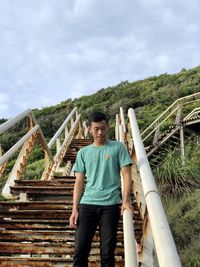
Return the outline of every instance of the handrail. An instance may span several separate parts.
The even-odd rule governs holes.
[[[137,251],[135,243],[135,238],[133,220],[132,215],[129,210],[125,210],[123,213],[123,223],[124,245],[125,263],[125,267],[137,267],[137,255],[136,251]],[[125,120],[121,120],[121,124],[118,125],[119,129],[118,131],[119,133],[119,141],[123,143],[124,144],[125,139],[124,141]],[[121,107],[120,110],[120,117],[124,117],[123,109]],[[123,193],[123,177],[121,174],[121,179],[122,195]]]
[[[39,128],[39,125],[36,125],[25,135],[12,147],[4,154],[2,156],[0,159],[0,165],[1,165],[11,157],[24,143],[24,142],[28,140],[32,134],[36,132]]]
[[[198,108],[196,108],[189,113],[183,120],[184,121],[188,120],[189,119],[195,114],[199,114],[200,112],[200,107]]]
[[[75,125],[77,126],[77,122],[70,126],[72,127],[68,135],[66,130],[65,135],[65,139],[63,144],[57,152],[54,159],[50,149],[52,146],[59,138],[61,134],[66,127],[67,123],[71,120],[71,124],[73,122],[72,118],[76,113],[76,117],[80,120],[80,115],[78,115],[77,108],[75,107],[68,116],[63,123],[51,140],[47,146],[46,140],[40,127],[37,122],[33,113],[31,109],[28,109],[11,119],[0,125],[0,133],[3,133],[25,117],[29,116],[31,120],[30,127],[29,131],[14,145],[3,155],[1,155],[0,160],[0,166],[6,163],[11,156],[22,146],[21,152],[20,152],[13,168],[9,175],[9,176],[5,185],[2,192],[5,197],[11,197],[10,190],[10,185],[13,185],[15,179],[19,179],[25,166],[27,160],[30,153],[32,149],[36,138],[39,139],[45,153],[45,169],[42,178],[48,176],[50,171],[52,175],[55,170],[55,166],[59,166],[61,161],[63,157],[63,147],[65,150],[65,145],[74,129]],[[1,168],[1,174],[5,169],[6,168]],[[25,162],[22,165],[21,161]],[[29,147],[27,150],[26,146]],[[28,140],[31,139],[31,141]]]
[[[26,110],[15,117],[10,119],[1,125],[0,126],[0,134],[4,133],[6,131],[13,126],[18,122],[24,118],[28,116],[30,116],[31,117],[34,124],[34,126],[38,126],[37,129],[39,132],[41,139],[41,143],[44,149],[47,153],[51,161],[53,162],[53,157],[48,147],[44,136],[39,125],[38,125],[36,120],[34,115],[31,109],[28,109]],[[32,130],[35,128],[33,128],[25,135],[11,148],[0,158],[0,165],[2,165],[4,161],[5,162],[4,158],[8,159],[9,158],[16,152],[19,147],[21,147],[26,140],[32,135],[34,131]],[[10,156],[7,158],[7,157],[8,154]],[[14,147],[14,146],[18,148],[16,149]]]
[[[140,174],[144,193],[148,212],[151,227],[158,259],[159,265],[161,267],[181,267],[181,264],[176,248],[166,217],[160,198],[154,179],[145,151],[142,140],[137,123],[134,111],[131,107],[128,111],[128,113],[132,134],[134,143],[134,147],[136,154],[138,170]]]
[[[0,134],[1,134],[7,130],[18,122],[25,117],[27,117],[31,112],[32,114],[32,110],[30,109],[28,109],[26,110],[15,117],[10,119],[2,124],[0,126]]]
[[[57,131],[48,144],[48,147],[51,148],[52,146],[56,141],[56,140],[60,135],[66,126],[69,121],[72,117],[76,111],[77,109],[77,107],[75,107],[70,113],[66,119]]]
[[[124,114],[123,109],[124,108],[120,107],[120,114],[121,124],[123,128],[124,134],[126,132],[126,128]]]
[[[142,138],[143,136],[143,141],[145,141],[160,125],[168,118],[178,110],[179,105],[184,105],[188,104],[192,102],[199,101],[200,99],[194,100],[195,99],[200,97],[200,92],[187,96],[183,97],[178,99],[170,106],[155,120],[141,133]],[[144,137],[145,133],[146,134],[152,127],[153,129],[148,135]],[[165,117],[168,113],[171,109],[172,110],[170,114],[169,114],[166,119]],[[162,122],[160,124],[159,122],[161,118],[162,120]],[[185,103],[185,101],[191,100],[191,101]]]
[[[0,158],[0,166],[17,151],[19,147],[21,147],[26,140],[36,131],[35,129],[39,130],[39,133],[41,138],[41,142],[43,147],[47,153],[51,161],[54,162],[53,156],[52,155],[50,149],[66,126],[69,121],[77,110],[77,107],[75,107],[68,116],[61,126],[47,145],[45,138],[42,131],[41,130],[40,126],[38,125],[34,115],[31,109],[28,109],[16,116],[17,117],[12,118],[1,125],[0,126],[0,134],[1,134],[13,126],[18,122],[24,118],[30,115],[36,127],[32,129],[25,135],[11,148]]]
[[[87,121],[83,121],[83,127],[84,137],[87,138],[88,136],[88,128],[86,122]]]
[[[67,147],[68,146],[71,139],[73,135],[73,133],[76,129],[80,120],[81,116],[81,114],[80,113],[77,117],[70,130],[65,137],[65,138],[62,145],[61,145],[59,149],[54,157],[54,164],[50,170],[46,172],[43,173],[42,180],[45,179],[46,179],[50,180],[52,177],[55,170],[59,167],[60,163],[62,160],[66,151]]]
[[[75,128],[77,124],[80,119],[81,115],[79,114],[76,120],[72,126],[68,134],[59,150],[56,154],[54,158],[54,161],[56,161],[59,157],[62,152],[63,149],[66,143],[69,139]]]

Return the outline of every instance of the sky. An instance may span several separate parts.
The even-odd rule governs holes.
[[[116,85],[127,80],[131,82],[164,73],[177,73],[184,68],[189,69],[200,65],[200,0],[195,0],[0,0],[0,118],[12,118],[27,109],[41,108],[57,104],[70,98],[72,99],[92,94],[103,88]]]

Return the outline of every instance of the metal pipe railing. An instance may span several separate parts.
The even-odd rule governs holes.
[[[124,134],[126,132],[126,128],[124,114],[123,109],[124,108],[120,107],[120,114],[121,124],[123,128]]]
[[[56,154],[54,158],[55,163],[56,162],[61,154],[63,150],[64,147],[68,141],[74,130],[77,124],[80,119],[81,115],[78,115],[78,116],[76,120],[73,124],[69,132],[64,141],[59,150]]]
[[[47,153],[49,157],[49,158],[53,163],[53,158],[51,153],[48,147],[44,136],[39,125],[38,125],[34,115],[31,109],[28,109],[26,110],[15,117],[10,119],[1,125],[0,126],[0,134],[4,133],[6,131],[13,126],[18,122],[24,118],[29,116],[31,117],[34,124],[34,126],[37,126],[36,128],[35,127],[34,127],[26,134],[11,148],[1,157],[0,161],[0,165],[2,165],[6,160],[4,159],[9,159],[23,144],[23,143],[36,131],[32,129],[37,129],[39,132],[40,137],[42,146]]]
[[[18,122],[25,117],[27,117],[31,112],[32,114],[32,110],[30,109],[28,109],[26,110],[15,117],[10,119],[2,124],[0,126],[0,134],[1,134],[7,130],[11,127],[15,125]]]
[[[198,108],[196,108],[189,113],[183,120],[184,121],[188,120],[189,119],[196,114],[199,114],[200,112],[200,107]]]
[[[170,106],[152,123],[141,133],[141,136],[144,136],[151,128],[155,127],[147,136],[143,137],[143,141],[147,139],[156,129],[161,123],[158,122],[162,119],[162,121],[167,119],[170,116],[175,113],[175,112],[180,104],[184,105],[187,104],[197,101],[199,101],[200,99],[194,100],[195,99],[200,97],[200,93],[197,93],[184,97],[178,99]],[[170,114],[169,114],[166,119],[166,116],[168,113],[169,112],[170,112]],[[185,103],[185,101],[191,100],[191,101]],[[170,111],[171,109],[171,112]]]
[[[123,219],[123,225],[124,245],[125,265],[125,267],[137,267],[137,255],[136,250],[137,252],[135,241],[135,235],[134,230],[133,219],[132,215],[129,210],[125,210],[122,215]],[[119,125],[119,141],[123,143],[124,143],[125,131],[124,133],[125,128],[123,124]],[[123,177],[121,174],[121,180],[122,194],[122,198],[123,196]],[[123,110],[124,109],[120,108],[120,116],[124,117]],[[125,124],[125,120],[124,120],[120,122],[122,123],[123,121]]]
[[[161,201],[154,179],[146,154],[135,116],[134,110],[131,108],[128,112],[129,119],[132,133],[137,160],[137,164],[140,174],[143,188],[147,207],[150,222],[153,236],[156,250],[159,264],[160,267],[181,267],[181,264],[176,248],[166,217]]]
[[[80,113],[71,127],[69,132],[66,135],[64,142],[62,144],[54,157],[54,162],[55,162],[50,171],[48,175],[48,179],[52,179],[51,178],[54,172],[59,166],[63,158],[66,151],[65,152],[68,143],[69,143],[71,136],[72,138],[73,133],[75,130],[80,120],[81,116],[81,114]],[[47,176],[46,175],[44,172],[43,177]]]
[[[87,138],[88,136],[88,128],[85,120],[83,123],[83,127],[84,137]]]
[[[12,147],[4,154],[3,155],[0,159],[0,165],[1,165],[11,157],[25,142],[39,129],[39,125],[36,125],[25,135]]]
[[[48,144],[48,147],[51,148],[54,143],[55,143],[57,139],[63,131],[70,120],[76,111],[77,109],[77,107],[75,107],[71,112],[63,123],[57,131],[53,137]]]

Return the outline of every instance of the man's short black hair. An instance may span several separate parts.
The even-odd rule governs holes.
[[[88,125],[91,126],[92,122],[99,122],[104,120],[104,122],[105,120],[107,124],[108,122],[108,118],[104,113],[99,111],[94,111],[96,112],[93,112],[89,115],[88,120]]]

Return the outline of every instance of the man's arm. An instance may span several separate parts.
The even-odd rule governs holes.
[[[73,196],[73,206],[72,213],[70,217],[70,225],[72,228],[76,228],[77,227],[78,213],[78,207],[83,191],[85,175],[82,173],[76,173],[76,178],[74,187]]]
[[[130,201],[131,201],[132,184],[131,173],[131,166],[128,165],[121,168],[121,172],[123,177],[123,182],[122,203],[121,213],[123,214],[123,211],[126,209],[133,213],[133,209]]]

